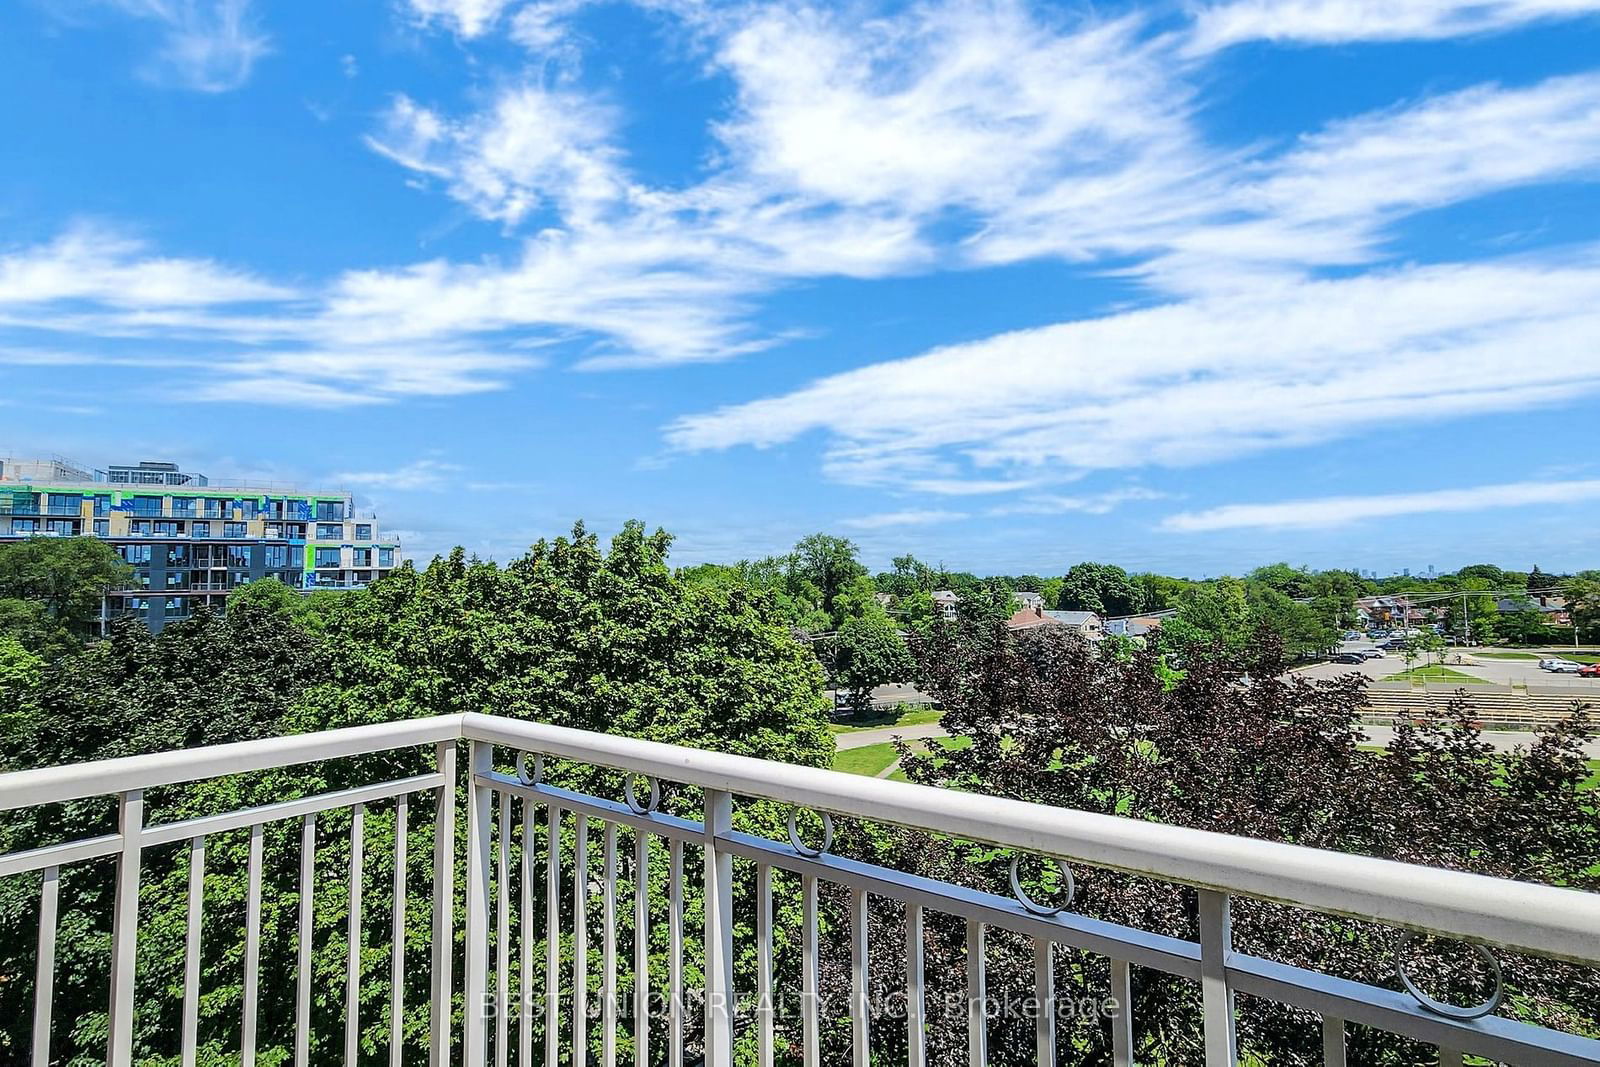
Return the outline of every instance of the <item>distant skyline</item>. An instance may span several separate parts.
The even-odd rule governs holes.
[[[348,488],[422,559],[456,545],[502,560],[582,519],[606,535],[633,516],[678,534],[675,563],[766,556],[819,529],[853,538],[875,570],[901,551],[976,573],[1058,573],[1082,558],[1198,578],[1274,562],[1422,573],[1481,562],[1558,572],[1600,566],[1600,95],[1600,0],[1174,0],[1170,3],[923,2],[816,6],[682,0],[406,0],[306,7],[237,0],[27,0],[9,10],[0,59],[0,136],[0,454],[67,456],[91,465],[159,458],[212,475]]]

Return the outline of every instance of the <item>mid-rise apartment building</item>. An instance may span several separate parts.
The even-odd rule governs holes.
[[[146,620],[154,631],[173,619],[189,617],[200,604],[221,611],[230,590],[266,577],[298,589],[362,587],[399,564],[400,544],[383,537],[373,516],[357,517],[350,494],[242,485],[211,485],[204,476],[179,470],[175,464],[143,463],[90,472],[60,461],[0,460],[0,543],[36,537],[92,536],[111,543],[134,571],[131,586],[107,592],[108,615],[134,614]],[[37,477],[65,473],[71,477]]]

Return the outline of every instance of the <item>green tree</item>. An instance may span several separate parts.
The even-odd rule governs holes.
[[[845,586],[857,577],[868,573],[859,561],[857,546],[848,539],[817,533],[801,539],[795,546],[789,558],[788,574],[791,584],[807,583],[820,592],[820,608],[832,616],[834,599]]]
[[[1244,584],[1236,578],[1224,577],[1213,581],[1195,584],[1182,595],[1178,602],[1176,616],[1163,622],[1160,632],[1162,650],[1178,652],[1187,660],[1194,657],[1206,657],[1223,652],[1236,651],[1244,646],[1253,632],[1254,626]]]
[[[1143,609],[1143,600],[1138,586],[1131,582],[1126,572],[1118,566],[1085,561],[1072,566],[1063,578],[1056,605],[1062,610],[1092,611],[1103,616],[1124,616]]]
[[[864,710],[870,703],[871,690],[877,686],[908,679],[915,673],[912,657],[890,618],[880,610],[850,617],[841,627],[835,640],[835,667],[839,686],[852,690],[852,701],[858,710]]]
[[[918,560],[914,555],[907,554],[891,560],[892,570],[879,575],[877,581],[878,588],[899,598],[911,598],[917,595],[930,593],[937,588],[938,573],[932,568]]]
[[[54,660],[77,649],[82,642],[60,623],[49,616],[43,604],[34,601],[11,598],[0,599],[0,634],[12,638],[24,647],[48,660]]]
[[[1264,626],[1276,635],[1288,654],[1298,657],[1323,653],[1338,642],[1338,633],[1314,605],[1297,602],[1282,592],[1265,586],[1250,586],[1248,598],[1251,622],[1257,627]]]
[[[1600,571],[1583,572],[1567,581],[1562,589],[1581,640],[1600,640]]]
[[[47,616],[77,636],[86,638],[94,632],[106,592],[126,587],[133,572],[109,544],[94,538],[35,538],[0,546],[0,598],[27,600],[41,604]]]
[[[406,564],[373,587],[334,598],[313,628],[296,618],[302,603],[269,586],[232,600],[225,619],[206,612],[153,634],[133,620],[115,624],[111,637],[76,654],[69,669],[44,670],[27,701],[12,705],[0,743],[0,767],[34,767],[471,710],[825,767],[833,753],[818,662],[771,613],[767,594],[740,587],[696,587],[676,577],[666,563],[670,537],[630,522],[605,551],[581,526],[504,567],[468,559],[459,550],[419,571]],[[103,1052],[110,864],[64,867],[62,937],[58,943],[57,1032],[63,1036],[52,1060],[84,1063]],[[184,959],[186,850],[146,858],[142,888],[137,1056],[144,1063],[169,1055]],[[203,944],[202,1062],[224,1062],[239,1043],[241,922],[247,834],[210,840],[206,881],[208,932]],[[163,821],[421,773],[432,757],[403,751],[165,789],[150,797],[152,819]],[[37,881],[0,879],[0,975],[22,977],[0,982],[0,1019],[26,1019],[31,1003]],[[109,831],[107,804],[84,802],[54,810],[32,809],[0,819],[0,853]],[[292,957],[265,952],[258,1035],[264,1063],[285,1063],[293,1028]],[[341,879],[320,879],[316,895],[315,974],[343,975],[347,899]],[[419,803],[410,825],[412,900],[407,936],[417,947],[427,942],[432,826]],[[319,982],[313,1005],[313,1063],[335,1060],[343,1015],[342,982]],[[391,876],[396,809],[375,804],[366,815],[367,873],[381,885]],[[344,869],[349,860],[350,813],[332,811],[318,820],[317,869]],[[552,783],[620,797],[620,776],[602,769],[557,762],[549,770]],[[295,930],[295,894],[269,893],[262,942],[286,945]],[[298,827],[273,825],[266,832],[266,871],[294,871],[298,856]],[[361,990],[374,1005],[387,1002],[389,957],[371,951],[362,958]],[[425,968],[406,973],[407,1032],[425,1032],[428,996]],[[741,805],[737,826],[781,834],[782,817],[759,805]],[[365,1011],[362,1046],[368,1057],[387,1047],[387,1020]],[[664,809],[688,816],[700,799],[695,791],[667,785]],[[33,664],[4,643],[0,655],[11,676],[29,677]],[[667,951],[665,913],[655,916],[658,959]],[[657,888],[650,899],[664,901],[665,853],[658,849]],[[0,1062],[21,1055],[3,1044],[11,1029],[0,1025]],[[685,892],[691,912],[699,892],[692,883]]]

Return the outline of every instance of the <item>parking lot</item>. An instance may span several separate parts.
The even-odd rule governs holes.
[[[1541,670],[1536,659],[1502,659],[1474,653],[1497,652],[1501,650],[1449,649],[1444,654],[1444,666],[1496,686],[1534,687],[1542,689],[1565,688],[1600,693],[1600,679],[1585,678],[1569,674],[1557,674]],[[1314,678],[1332,678],[1358,671],[1376,680],[1403,672],[1406,668],[1405,659],[1397,653],[1389,652],[1382,658],[1369,660],[1362,664],[1324,663],[1298,669],[1295,673]],[[1374,647],[1371,641],[1354,641],[1341,645],[1341,651],[1354,651]],[[1418,667],[1429,660],[1425,658],[1417,661]]]

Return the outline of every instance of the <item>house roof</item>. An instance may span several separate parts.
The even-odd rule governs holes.
[[[1067,611],[1053,610],[1043,612],[1046,617],[1057,622],[1080,627],[1087,624],[1091,621],[1098,621],[1099,617],[1096,613],[1088,611]]]
[[[1007,621],[1007,628],[1012,629],[1021,629],[1042,626],[1053,626],[1062,624],[1060,620],[1049,617],[1052,613],[1046,613],[1035,607],[1024,607],[1012,615]]]

